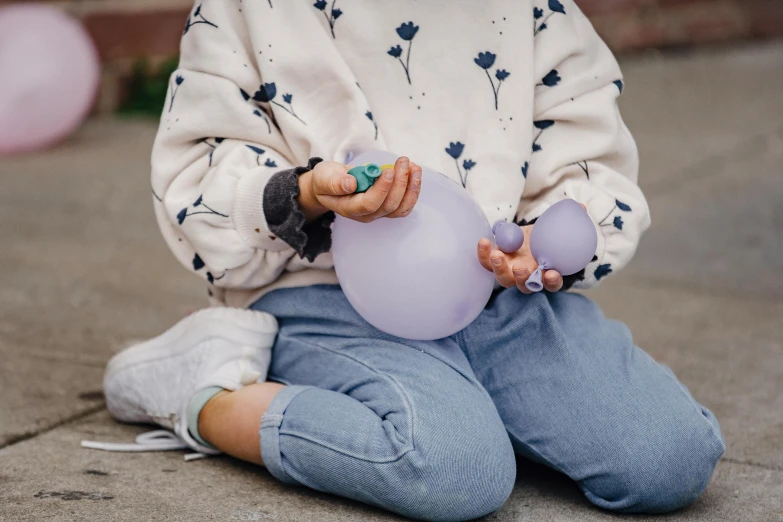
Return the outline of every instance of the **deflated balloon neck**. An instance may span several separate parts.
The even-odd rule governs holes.
[[[543,290],[542,275],[543,268],[539,265],[537,269],[529,276],[525,284],[527,289],[533,292],[539,292]]]

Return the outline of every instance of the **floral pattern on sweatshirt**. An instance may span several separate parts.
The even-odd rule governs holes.
[[[169,133],[159,153],[178,140],[197,149],[186,176],[171,184],[180,173],[169,171],[178,162],[162,159],[153,170],[153,198],[167,207],[165,224],[179,231],[174,246],[181,260],[193,254],[193,268],[211,283],[226,276],[225,289],[249,283],[261,288],[282,271],[275,257],[272,267],[237,264],[225,273],[205,270],[211,266],[223,240],[249,248],[241,254],[256,261],[255,252],[280,249],[260,216],[254,196],[278,170],[291,167],[313,150],[322,155],[350,153],[365,147],[401,148],[456,180],[473,194],[489,218],[520,219],[567,196],[584,201],[608,245],[585,271],[587,286],[620,269],[628,260],[626,245],[634,244],[647,225],[645,199],[626,184],[611,181],[618,175],[635,180],[636,172],[616,172],[618,163],[605,160],[604,145],[612,141],[612,154],[633,154],[632,147],[603,124],[605,113],[616,119],[615,97],[625,89],[620,72],[572,0],[535,0],[517,5],[489,1],[466,17],[439,18],[412,0],[404,0],[374,19],[373,28],[362,27],[362,5],[343,0],[311,0],[297,8],[277,0],[241,0],[229,4],[198,0],[186,23],[183,38],[183,67],[171,76],[162,130]],[[301,14],[313,37],[301,39],[308,47],[295,68],[286,63],[286,53],[272,54],[296,26],[289,18]],[[220,146],[224,139],[225,135],[244,152],[239,169],[235,155]],[[357,84],[358,77],[368,92],[344,95],[343,86]],[[264,60],[231,60],[242,45],[248,56],[263,54]],[[599,96],[594,108],[586,107],[580,98],[588,93]],[[323,132],[335,132],[337,149],[320,137]],[[470,113],[469,125],[453,117],[467,109]],[[240,182],[220,183],[227,173],[238,176]],[[563,150],[569,150],[567,165],[559,162]],[[594,128],[602,134],[600,144],[590,134]],[[293,270],[307,268],[291,258]],[[330,111],[342,111],[337,118],[326,118]],[[340,128],[331,128],[329,119],[340,123]],[[586,54],[595,60],[571,59]],[[232,115],[238,125],[221,115]]]
[[[412,85],[412,82],[410,72],[410,59],[412,44],[415,37],[419,30],[419,26],[417,26],[411,21],[402,24],[396,28],[396,32],[401,39],[405,42],[407,42],[407,50],[405,60],[402,59],[403,47],[399,44],[391,47],[386,53],[399,61],[403,68],[409,85]]]
[[[462,186],[466,188],[469,172],[477,163],[470,159],[463,160],[461,169],[459,160],[464,150],[465,145],[458,141],[456,142],[450,142],[448,147],[444,149],[446,153],[455,160],[457,170]]]
[[[200,3],[196,8],[193,14],[188,17],[184,30],[183,34],[187,34],[190,30],[193,27],[200,24],[205,24],[205,25],[213,28],[218,29],[218,26],[207,19],[202,12],[202,6]]]
[[[494,75],[495,80],[493,80],[493,75],[490,75],[489,69],[494,65],[497,55],[489,51],[485,52],[479,52],[478,57],[474,58],[474,62],[482,69],[483,69],[490,83],[494,97],[494,106],[495,110],[498,110],[498,102],[499,92],[503,82],[511,75],[506,69],[496,69]]]
[[[327,8],[328,2],[325,0],[318,0],[312,5],[317,9],[323,13],[329,26],[332,38],[336,38],[335,33],[335,25],[337,20],[343,13],[341,9],[335,7],[336,0],[332,0],[331,7],[330,5],[327,13]]]

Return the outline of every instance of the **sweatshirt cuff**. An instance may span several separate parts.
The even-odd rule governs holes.
[[[245,174],[238,181],[232,215],[233,223],[243,242],[251,248],[266,250],[274,249],[277,245],[272,242],[271,234],[264,216],[262,205],[262,196],[266,184],[270,181],[271,175],[266,169],[258,168]]]
[[[332,241],[331,230],[331,225],[335,218],[334,212],[328,212],[310,223],[306,223],[306,218],[298,203],[299,190],[298,179],[300,175],[311,170],[322,161],[321,158],[311,158],[305,167],[297,167],[279,172],[273,175],[265,185],[263,195],[263,212],[269,231],[284,241],[295,250],[300,257],[313,262],[317,256],[330,250]]]

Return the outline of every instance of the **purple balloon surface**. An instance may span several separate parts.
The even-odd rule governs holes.
[[[477,259],[476,248],[480,238],[492,238],[492,230],[481,208],[462,186],[436,171],[423,167],[422,187],[419,199],[411,214],[404,218],[390,219],[382,218],[367,224],[337,216],[333,229],[333,256],[338,279],[350,303],[363,318],[380,330],[399,337],[417,340],[434,340],[454,334],[472,322],[483,310],[491,295],[495,281],[493,274],[482,267]],[[393,164],[398,156],[387,152],[371,151],[354,158],[355,163]]]
[[[574,199],[565,199],[554,204],[541,215],[533,227],[530,237],[531,253],[540,266],[535,275],[530,277],[528,288],[535,291],[541,290],[540,269],[554,269],[564,276],[571,275],[586,267],[595,255],[597,246],[597,232],[592,220],[582,207]]]
[[[518,251],[524,243],[524,234],[520,227],[513,223],[509,223],[503,220],[498,220],[493,226],[493,232],[495,235],[495,243],[498,249],[507,254],[512,254]]]

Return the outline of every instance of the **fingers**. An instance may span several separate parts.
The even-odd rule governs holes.
[[[409,174],[406,191],[401,202],[395,211],[385,217],[391,218],[404,217],[409,215],[418,200],[421,188],[422,168],[412,162],[410,165]]]
[[[545,270],[542,279],[544,284],[544,288],[548,291],[553,292],[557,292],[562,288],[563,284],[563,278],[557,271],[553,270]]]
[[[517,289],[521,292],[525,294],[530,294],[532,293],[525,285],[532,272],[525,265],[513,266],[512,272]]]
[[[340,164],[333,162],[323,162],[314,169],[315,174],[313,177],[313,187],[316,194],[328,196],[342,196],[351,194],[355,191],[357,186],[355,178],[348,174],[348,168]]]
[[[515,286],[522,292],[529,295],[532,292],[525,287],[525,283],[532,272],[523,259],[518,259],[513,260],[514,266],[510,268],[505,254],[496,249],[492,251],[491,242],[485,238],[479,241],[477,248],[478,259],[482,267],[489,271],[493,272],[499,284],[507,288]]]
[[[389,215],[396,211],[400,205],[405,195],[409,180],[409,170],[410,162],[407,157],[401,157],[396,161],[393,169],[386,169],[393,171],[393,181],[392,186],[381,206],[378,210],[371,215],[373,219]]]
[[[362,222],[370,222],[380,217],[403,217],[408,215],[416,204],[420,193],[422,168],[403,156],[397,159],[393,169],[386,169],[365,193],[353,194],[357,186],[356,179],[347,173],[348,167],[332,162],[322,162],[314,170],[319,170],[314,177],[313,187],[321,204],[343,216]]]
[[[484,238],[479,241],[477,249],[478,251],[478,258],[480,263],[482,267],[491,272],[493,271],[490,259],[491,243],[489,239]]]
[[[515,280],[504,254],[498,250],[490,254],[490,262],[496,279],[501,286],[508,288],[515,285]]]
[[[345,216],[349,216],[359,221],[366,222],[372,221],[375,217],[371,216],[380,209],[390,192],[393,186],[395,177],[395,171],[387,168],[367,191],[353,196],[349,198],[341,198],[338,202],[338,213]]]

